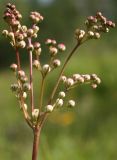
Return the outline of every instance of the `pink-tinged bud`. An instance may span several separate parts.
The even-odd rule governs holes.
[[[49,51],[51,55],[51,56],[55,56],[58,52],[57,48],[52,46],[49,47]]]
[[[52,40],[51,39],[47,39],[45,42],[45,44],[49,45],[52,44]]]
[[[27,36],[32,37],[34,33],[33,29],[28,29],[27,32]]]
[[[34,48],[35,49],[39,49],[40,47],[40,43],[38,42],[36,42],[33,44]]]
[[[65,51],[66,50],[66,46],[62,43],[60,44],[58,44],[58,49],[61,51]]]
[[[55,59],[54,61],[53,59],[53,65],[55,68],[60,66],[61,65],[61,61],[59,59]]]
[[[24,83],[23,86],[23,90],[26,92],[30,90],[31,88],[30,84],[28,83]]]
[[[27,46],[27,50],[32,51],[34,50],[34,46],[31,44]]]
[[[91,85],[93,89],[97,88],[97,84],[93,84]]]
[[[19,70],[18,72],[18,76],[19,78],[24,77],[25,77],[25,72],[23,70]]]
[[[33,65],[33,67],[40,70],[41,69],[40,62],[38,60],[34,60]]]
[[[17,68],[17,65],[15,64],[11,64],[10,69],[11,67],[12,71],[16,72]]]
[[[46,65],[43,65],[42,70],[44,74],[48,74],[46,73],[50,72],[51,69],[49,65],[48,64],[44,64]]]

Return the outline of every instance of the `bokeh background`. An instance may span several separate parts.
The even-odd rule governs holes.
[[[78,104],[75,109],[67,110],[57,111],[50,116],[43,129],[41,137],[40,154],[40,159],[45,160],[117,160],[117,53],[117,32],[115,28],[108,35],[104,34],[100,40],[93,40],[83,45],[79,50],[79,54],[75,54],[68,66],[65,74],[82,73],[96,73],[101,77],[102,81],[101,85],[94,91],[90,86],[81,86],[71,93],[71,96],[75,97]],[[59,42],[63,42],[67,45],[67,50],[63,56],[63,59],[75,44],[74,35],[74,30],[78,27],[82,27],[87,16],[95,14],[98,11],[102,11],[104,15],[116,22],[117,20],[117,0],[12,0],[0,0],[0,33],[7,26],[2,19],[3,12],[5,8],[5,4],[8,2],[13,2],[22,13],[23,17],[23,23],[29,26],[30,24],[28,17],[30,11],[40,11],[45,18],[44,21],[40,26],[39,41],[43,43],[46,38],[54,38]],[[14,82],[15,78],[9,68],[10,64],[15,61],[15,55],[13,50],[6,39],[0,36],[0,159],[9,160],[24,160],[31,159],[32,141],[33,137],[31,131],[24,121],[16,99],[10,90],[10,84]],[[56,80],[56,72],[51,78],[48,78],[48,83],[45,95],[45,101],[51,92],[51,88]],[[22,64],[27,71],[28,66],[27,53],[21,52]],[[37,71],[35,74],[35,92],[36,96],[35,101],[38,102],[38,94],[37,85],[40,85]],[[44,64],[47,60],[47,52],[42,44],[43,49],[42,58]]]

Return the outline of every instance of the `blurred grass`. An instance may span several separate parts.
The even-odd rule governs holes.
[[[66,160],[70,159],[77,160],[117,160],[117,154],[116,150],[117,146],[117,126],[116,128],[117,120],[117,84],[116,86],[117,78],[116,62],[117,57],[115,49],[110,49],[107,47],[102,47],[102,52],[99,45],[95,50],[95,41],[91,50],[89,45],[89,49],[87,49],[87,44],[83,49],[79,49],[80,54],[77,53],[72,59],[66,70],[66,74],[71,75],[74,73],[96,73],[100,76],[102,80],[102,84],[95,90],[88,86],[81,86],[73,92],[69,93],[77,100],[78,104],[74,110],[69,110],[57,111],[50,116],[48,121],[45,126],[41,137],[40,154],[40,158],[44,160]],[[10,90],[10,84],[16,81],[12,74],[9,70],[2,70],[0,73],[0,107],[1,111],[0,120],[0,159],[8,160],[14,159],[21,160],[25,160],[30,159],[31,155],[32,143],[32,134],[29,128],[22,119],[22,113],[21,113],[16,99]],[[44,99],[46,100],[49,95],[54,82],[56,81],[56,70],[55,73],[51,75],[53,77],[47,79],[47,86],[46,93]],[[37,86],[40,82],[37,71],[35,71],[35,90],[36,97],[35,101],[37,106],[38,100],[38,90]]]

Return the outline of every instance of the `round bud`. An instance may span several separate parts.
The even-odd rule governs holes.
[[[24,77],[25,77],[25,72],[23,70],[19,70],[18,72],[18,76],[19,78]]]
[[[24,77],[21,77],[20,79],[22,83],[24,83],[28,81],[28,79],[25,75]]]
[[[26,26],[22,26],[22,28],[23,32],[27,32],[27,27]]]
[[[33,29],[34,33],[37,33],[39,31],[39,27],[35,25],[34,24]]]
[[[48,73],[49,71],[50,73],[50,66],[48,64],[44,64],[46,65],[43,65],[42,69],[44,74]]]
[[[56,101],[55,106],[58,107],[62,107],[63,105],[63,99],[59,99],[59,97]]]
[[[16,72],[17,68],[17,64],[11,64],[10,68],[11,68],[12,71]]]
[[[61,61],[58,59],[54,59],[56,60],[52,60],[54,61],[52,62],[54,67],[55,67],[55,68],[60,66],[61,65]]]
[[[74,81],[76,81],[82,76],[79,74],[73,74],[73,76],[72,76]]]
[[[66,46],[62,43],[60,44],[58,44],[58,49],[61,51],[65,51],[66,50]]]
[[[30,37],[32,37],[34,33],[33,29],[28,29],[27,31],[27,35]]]
[[[74,80],[72,78],[68,78],[66,81],[66,85],[69,87],[74,85]]]
[[[97,88],[97,84],[92,83],[94,84],[91,85],[93,89]]]
[[[77,82],[82,83],[84,83],[84,77],[80,76],[77,80]]]
[[[22,40],[22,41],[17,42],[16,46],[17,44],[17,47],[21,48],[25,48],[26,44],[25,41]]]
[[[57,48],[52,46],[49,47],[49,51],[51,55],[51,56],[55,56],[58,52]]]
[[[25,91],[25,92],[30,90],[31,88],[30,84],[28,83],[24,83],[23,86],[23,91]]]
[[[67,77],[66,76],[62,76],[61,79],[62,82],[65,83],[67,79]]]
[[[41,53],[42,49],[40,48],[34,50],[36,55],[39,56]]]
[[[8,35],[8,30],[4,30],[3,29],[2,34],[7,37]]]
[[[9,38],[14,39],[14,33],[13,32],[9,32],[8,35]]]
[[[94,35],[94,32],[92,31],[88,31],[88,34],[91,39]]]
[[[95,80],[97,84],[100,84],[101,82],[101,80],[98,76]]]
[[[94,35],[95,38],[98,39],[100,38],[100,33],[96,32]]]
[[[74,107],[75,105],[75,101],[73,100],[69,100],[68,103],[68,107]]]
[[[40,48],[40,43],[38,42],[36,42],[33,44],[34,48],[35,50],[36,48],[36,50]]]
[[[82,75],[82,76],[84,79],[84,81],[90,81],[91,80],[91,76],[87,74],[86,75]]]
[[[27,48],[29,51],[33,51],[34,50],[34,46],[31,44],[27,46]]]
[[[34,109],[32,112],[32,116],[34,120],[35,118],[35,121],[38,117],[39,113],[39,109]]]
[[[41,69],[40,62],[38,60],[34,60],[33,65],[33,67],[37,69]]]
[[[11,84],[11,90],[14,92],[16,92],[19,88],[18,84]]]
[[[27,97],[27,93],[25,92],[23,92],[23,98],[26,99]]]
[[[45,44],[49,45],[52,44],[52,40],[51,39],[47,39],[45,42]]]
[[[64,98],[66,96],[65,92],[61,91],[60,93],[59,91],[59,98]]]
[[[54,108],[52,105],[48,105],[45,107],[46,111],[47,112],[52,112]]]

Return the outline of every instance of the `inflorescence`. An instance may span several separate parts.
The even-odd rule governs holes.
[[[99,12],[94,16],[89,16],[85,22],[86,31],[81,29],[76,29],[75,33],[75,37],[77,41],[77,45],[68,56],[61,70],[58,80],[53,92],[48,103],[44,108],[43,103],[43,96],[45,79],[48,74],[55,69],[61,66],[61,60],[57,56],[59,52],[63,52],[66,50],[66,46],[63,43],[57,44],[56,40],[50,38],[45,41],[45,45],[48,47],[48,51],[50,56],[48,63],[44,64],[40,61],[40,56],[42,52],[42,48],[40,42],[34,40],[37,38],[39,30],[38,24],[43,21],[43,17],[40,13],[36,12],[31,12],[29,17],[32,22],[32,26],[29,28],[26,26],[21,24],[22,15],[20,13],[16,8],[15,5],[8,3],[3,17],[5,21],[8,24],[9,28],[8,30],[3,30],[2,34],[9,39],[10,43],[14,49],[16,53],[16,63],[12,63],[10,67],[14,73],[16,77],[17,82],[11,85],[11,89],[15,94],[20,104],[20,108],[22,109],[25,118],[29,125],[34,128],[38,125],[43,122],[44,118],[47,114],[51,112],[55,109],[65,106],[73,108],[77,104],[73,99],[65,100],[68,91],[82,84],[88,84],[95,88],[101,83],[100,78],[95,74],[80,74],[78,73],[74,74],[70,77],[64,76],[64,70],[69,60],[77,48],[83,43],[88,40],[93,39],[99,39],[102,33],[107,33],[110,29],[115,27],[115,23],[107,19],[103,16],[101,12]],[[35,108],[34,102],[33,87],[33,73],[32,66],[40,72],[42,76],[41,92],[39,102],[39,107]],[[29,55],[30,73],[30,77],[27,76],[25,72],[22,68],[21,63],[19,51],[20,48],[26,48]],[[31,114],[29,107],[26,102],[27,97],[30,93],[31,107]],[[60,91],[58,88],[59,83],[63,85],[63,90]],[[57,96],[58,95],[56,99],[54,99],[55,92]]]

